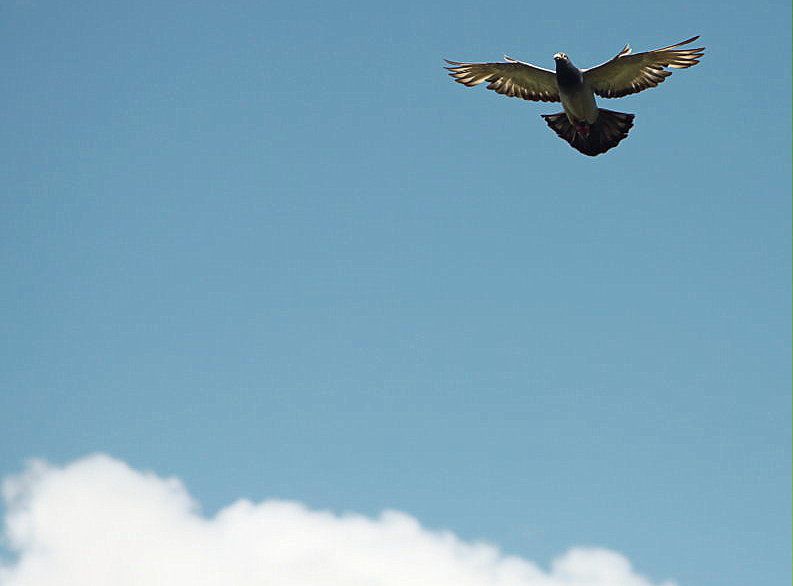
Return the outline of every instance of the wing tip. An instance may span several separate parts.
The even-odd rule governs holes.
[[[667,49],[679,47],[689,44],[699,39],[701,35],[697,35],[680,42],[665,48]],[[687,49],[690,50],[692,49]]]

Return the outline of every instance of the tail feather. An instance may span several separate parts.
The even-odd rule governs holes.
[[[589,133],[585,136],[576,131],[564,112],[550,115],[542,115],[546,122],[561,138],[565,140],[574,148],[586,155],[593,156],[603,153],[614,147],[622,140],[627,137],[629,131],[633,124],[634,115],[612,111],[604,109],[599,109],[599,114],[596,122],[589,127]]]

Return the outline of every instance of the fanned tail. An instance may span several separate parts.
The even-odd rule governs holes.
[[[584,154],[590,156],[595,156],[605,152],[614,147],[627,136],[630,129],[633,125],[634,115],[612,111],[604,109],[599,109],[599,115],[594,124],[590,125],[586,134],[579,132],[570,122],[564,112],[550,115],[542,115],[549,127],[574,148]]]

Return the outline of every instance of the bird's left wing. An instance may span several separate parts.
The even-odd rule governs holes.
[[[469,87],[475,86],[484,82],[489,82],[487,88],[508,96],[537,101],[556,102],[560,100],[554,72],[546,69],[505,57],[506,61],[499,63],[465,63],[446,60],[450,65],[447,69],[451,72],[450,75],[458,82]]]
[[[628,45],[612,59],[598,66],[583,71],[584,79],[597,95],[606,98],[615,98],[639,92],[662,83],[672,73],[664,68],[678,69],[687,68],[697,64],[704,53],[704,48],[679,48],[698,39],[698,35],[682,42],[662,48],[646,52],[632,54]]]

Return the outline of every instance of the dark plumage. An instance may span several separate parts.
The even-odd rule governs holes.
[[[550,127],[574,148],[589,156],[600,154],[615,146],[626,137],[633,124],[634,115],[597,108],[595,95],[606,98],[620,97],[654,87],[663,82],[672,73],[665,68],[678,69],[687,68],[697,64],[704,53],[704,48],[688,49],[679,48],[700,38],[696,36],[682,42],[651,51],[633,54],[628,44],[612,59],[594,68],[579,70],[564,53],[554,54],[555,72],[507,57],[503,63],[468,63],[448,61],[450,74],[458,82],[471,87],[488,81],[487,88],[508,96],[537,101],[562,102],[563,113],[542,115]]]
[[[558,87],[567,90],[574,90],[580,88],[583,84],[583,75],[580,70],[573,65],[568,59],[555,59],[556,79]]]

